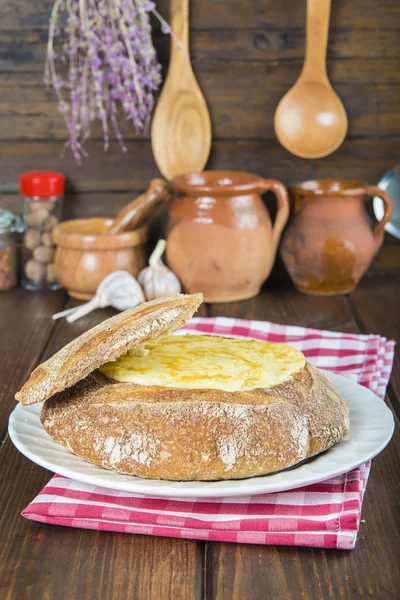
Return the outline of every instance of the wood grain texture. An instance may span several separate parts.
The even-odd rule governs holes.
[[[355,291],[348,298],[349,303],[361,330],[370,333],[378,333],[396,341],[394,365],[393,374],[388,388],[390,398],[399,418],[400,418],[400,349],[399,345],[400,337],[400,317],[398,307],[400,287],[400,276],[386,277],[366,277],[362,285],[357,287]]]
[[[195,64],[206,61],[235,61],[281,63],[281,68],[290,60],[297,64],[303,60],[305,47],[305,33],[304,24],[299,28],[295,28],[289,23],[276,22],[276,25],[257,28],[253,25],[245,29],[193,29],[193,22],[190,37],[190,55]],[[327,56],[332,65],[341,63],[340,58],[358,64],[367,58],[368,61],[385,58],[380,64],[384,70],[389,59],[398,59],[398,37],[395,29],[376,29],[371,23],[369,28],[357,29],[353,27],[345,29],[330,27]],[[36,73],[38,78],[42,76],[47,40],[47,30],[20,30],[2,31],[0,46],[0,69],[4,72],[13,72]],[[155,30],[153,37],[154,44],[161,60],[165,61],[169,56],[170,37]],[[393,78],[398,75],[392,67]],[[363,76],[360,72],[357,79]]]
[[[288,184],[311,178],[337,177],[372,182],[377,181],[398,159],[398,139],[381,139],[378,145],[375,139],[346,140],[337,152],[327,158],[310,161],[292,156],[276,141],[218,141],[214,143],[208,164],[208,168],[224,170],[227,164],[233,170],[245,170],[265,177],[278,179]],[[116,143],[111,145],[112,151],[104,154],[102,143],[94,141],[86,145],[91,157],[83,167],[77,167],[72,156],[68,155],[63,159],[62,167],[67,179],[67,190],[75,192],[128,192],[132,190],[145,189],[152,178],[159,176],[148,141],[127,141],[128,152],[119,154]],[[34,167],[55,170],[60,169],[59,154],[62,148],[62,141],[14,143],[0,142],[0,153],[2,164],[0,175],[0,193],[18,192],[18,178],[20,173]]]
[[[262,295],[239,303],[221,304],[210,305],[209,313],[211,317],[222,316],[249,319],[266,320],[284,324],[357,333],[357,326],[348,308],[345,296],[329,297],[308,296],[297,292],[286,277],[284,281],[271,283],[267,280],[263,287]],[[279,290],[279,299],[277,295],[277,286]]]
[[[301,68],[299,64],[271,66],[265,63],[231,63],[227,65],[220,63],[207,63],[196,68],[196,76],[210,105],[214,140],[231,139],[276,140],[272,121],[274,113],[282,97],[295,82]],[[2,140],[65,140],[65,126],[59,113],[53,92],[38,84],[20,86],[19,81],[4,83],[0,82],[0,123]],[[335,84],[335,89],[342,99],[349,117],[349,137],[371,136],[381,138],[400,135],[400,85],[389,85],[370,81],[371,76],[368,72],[369,83],[356,81]],[[125,139],[132,140],[150,139],[137,137],[130,122],[122,121],[122,131]],[[101,127],[96,122],[93,127],[92,139],[102,140]],[[123,156],[114,141],[108,155]],[[90,159],[80,168],[84,172]],[[346,78],[351,79],[351,74],[346,73]],[[64,162],[59,159],[60,166]]]
[[[4,442],[0,449],[0,497],[5,499],[0,516],[0,597],[6,600],[48,598],[59,600],[88,598],[110,600],[129,597],[148,600],[164,598],[249,599],[396,598],[400,584],[397,563],[400,550],[398,469],[400,446],[398,428],[390,446],[374,461],[365,499],[360,535],[355,552],[218,544],[77,530],[36,524],[19,517],[22,510],[50,478],[50,474],[21,456],[4,436],[9,411],[14,404],[13,395],[41,356],[44,360],[77,335],[114,313],[100,310],[70,325],[60,323],[54,328],[49,316],[65,304],[64,294],[36,294],[19,290],[0,296],[2,335],[0,339],[1,377],[0,431]],[[296,81],[304,55],[306,3],[250,0],[204,1],[190,2],[191,55],[193,67],[210,109],[216,141],[209,161],[209,167],[247,170],[290,183],[312,177],[349,177],[375,183],[389,167],[397,163],[400,129],[400,71],[398,67],[400,18],[399,0],[335,0],[332,9],[328,50],[328,73],[349,114],[349,139],[330,157],[312,162],[294,158],[278,144],[273,134],[272,115],[282,94]],[[128,154],[123,156],[116,143],[106,155],[99,140],[89,144],[90,158],[79,169],[71,158],[59,159],[65,133],[52,93],[42,86],[43,61],[49,15],[53,1],[0,0],[0,205],[19,209],[18,176],[24,169],[49,168],[66,172],[68,181],[65,216],[113,216],[158,173],[148,141],[137,140],[127,128]],[[235,304],[202,307],[201,314],[237,316],[345,331],[375,332],[399,339],[398,302],[398,278],[366,276],[350,298],[311,298],[296,293],[278,262],[260,298]],[[399,267],[400,255],[398,242],[389,236],[373,265],[377,270]],[[400,406],[400,362],[397,354],[388,397],[395,408]],[[165,72],[169,54],[169,39],[156,31],[155,42]],[[154,221],[153,239],[158,237],[165,215],[160,210]],[[158,0],[157,8],[167,17],[169,0]],[[100,141],[100,130],[95,127],[94,134]]]
[[[399,272],[400,266],[400,260],[399,241],[389,234],[385,234],[384,239],[384,243],[378,254],[373,261],[370,268],[378,273],[382,276],[385,272],[392,271]]]
[[[291,74],[291,66],[299,68],[304,58],[305,46],[305,29],[294,29],[288,24],[281,29],[268,28],[236,30],[228,29],[191,31],[190,44],[190,54],[196,70],[209,62],[216,63],[222,62],[226,64],[231,62],[266,63],[271,67],[270,77],[276,76],[278,81],[285,81]],[[327,53],[329,69],[336,82],[349,81],[345,74],[351,71],[355,81],[369,83],[372,79],[367,77],[367,73],[375,73],[374,81],[398,83],[399,75],[394,67],[398,53],[398,39],[396,30],[384,30],[370,29],[334,30],[330,28]],[[16,31],[2,31],[0,39],[0,69],[7,77],[4,81],[18,81],[22,86],[35,83],[42,86],[43,70],[47,40],[47,31],[28,31],[23,29]],[[165,69],[169,56],[170,40],[168,36],[155,32],[153,38],[154,44]],[[380,66],[380,70],[369,67],[371,64]],[[23,73],[25,78],[17,76]]]
[[[303,30],[291,30],[289,24],[282,29],[210,30],[192,31],[190,48],[192,62],[196,73],[222,63],[227,70],[233,62],[246,63],[248,67],[260,63],[268,66],[268,88],[270,84],[290,84],[296,79],[304,57],[305,39]],[[397,68],[398,58],[398,35],[395,30],[357,29],[331,31],[328,43],[328,72],[335,85],[339,83],[373,83],[400,84],[400,74]],[[17,31],[5,31],[0,34],[0,69],[2,76],[0,83],[6,91],[8,86],[12,85],[20,87],[38,87],[45,93],[45,88],[42,81],[46,44],[46,31],[27,31],[22,29]],[[167,36],[155,33],[154,38],[155,45],[166,72],[170,41]],[[49,96],[54,98],[50,89]]]
[[[364,597],[391,598],[400,582],[400,574],[397,567],[389,567],[400,548],[398,529],[400,520],[396,505],[399,500],[398,473],[390,466],[398,463],[400,455],[400,435],[397,428],[393,441],[373,462],[372,472],[363,506],[362,522],[356,550],[349,553],[300,548],[250,546],[213,543],[207,545],[206,558],[206,597],[218,600],[227,598],[260,600],[266,597],[275,600],[301,598],[313,600]],[[267,282],[263,296],[235,305],[214,305],[210,307],[212,316],[231,316],[251,319],[266,319],[282,323],[350,332],[358,332],[358,326],[345,297],[320,298],[302,295],[285,286],[279,288],[279,297],[275,286],[269,287]],[[371,278],[360,283],[358,294],[368,294],[368,290],[379,287],[380,278]],[[387,282],[381,293],[381,301],[385,302],[392,290],[388,278],[381,278]],[[374,332],[385,334],[380,324],[384,322],[377,313]],[[384,563],[391,570],[387,575],[381,568]],[[360,316],[365,314],[360,305]],[[376,298],[370,306],[376,306]],[[356,297],[357,291],[350,298]]]
[[[155,160],[163,176],[169,179],[190,172],[202,171],[208,159],[211,146],[211,126],[210,115],[204,97],[193,72],[190,60],[189,45],[189,0],[171,0],[170,17],[170,25],[177,39],[171,37],[171,53],[167,75],[153,115],[151,134],[152,148]]]
[[[329,77],[344,104],[349,120],[349,131],[344,147],[321,163],[297,160],[277,145],[273,127],[273,115],[279,101],[299,75],[305,49],[306,2],[299,4],[291,0],[281,5],[270,0],[230,0],[218,4],[207,1],[190,3],[191,58],[195,73],[210,109],[214,138],[209,167],[248,169],[270,177],[277,177],[288,183],[314,176],[329,177],[355,177],[374,184],[390,166],[398,162],[398,138],[400,134],[400,72],[398,68],[400,16],[398,0],[385,0],[378,5],[372,0],[336,0],[332,8],[327,54]],[[94,144],[88,144],[90,158],[78,169],[70,156],[59,159],[65,132],[52,91],[44,89],[42,79],[48,20],[53,0],[45,0],[35,7],[26,0],[16,0],[12,3],[0,2],[0,159],[5,166],[0,177],[0,191],[17,191],[17,180],[21,171],[37,167],[65,170],[70,178],[69,191],[75,191],[69,213],[86,216],[85,210],[95,211],[95,204],[78,200],[76,192],[88,194],[144,190],[151,177],[158,175],[149,143],[137,139],[128,123],[122,120],[123,133],[129,141],[129,154],[124,156],[115,142],[107,155],[101,151],[101,131],[97,123],[93,129]],[[155,20],[154,41],[165,73],[168,65],[170,38],[162,34]],[[393,247],[388,255],[380,253],[382,269],[398,260]],[[156,7],[169,18],[169,1],[160,0]],[[112,214],[99,202],[102,215]],[[113,197],[109,204],[119,201]]]
[[[47,302],[42,302],[42,295],[19,288],[11,293],[1,293],[0,299],[1,346],[0,359],[0,440],[4,439],[9,414],[15,405],[14,393],[24,382],[31,371],[40,358],[43,349],[55,325],[51,318],[52,314],[59,311],[64,307],[66,301],[65,292],[47,293]],[[21,335],[15,335],[18,330]]]
[[[0,513],[0,596],[6,600],[48,598],[64,600],[68,589],[68,598],[102,598],[111,600],[130,597],[141,600],[157,600],[162,597],[173,599],[202,598],[203,564],[203,544],[192,541],[165,539],[137,536],[113,534],[44,526],[20,518],[20,512],[35,496],[52,475],[28,461],[14,448],[7,435],[0,450],[0,497],[6,499],[6,509]],[[0,412],[0,427],[3,435],[7,425],[8,415],[15,402],[10,401],[21,382],[39,359],[45,360],[77,336],[117,312],[112,309],[95,311],[72,324],[62,321],[58,323],[49,339],[37,339],[41,352],[28,352],[29,344],[26,338],[26,351],[20,353],[27,331],[31,344],[36,320],[41,327],[46,314],[46,323],[54,325],[49,316],[55,311],[54,299],[61,294],[22,293],[32,297],[35,302],[22,304],[19,291],[0,296],[0,309],[6,309],[13,337],[11,345],[9,336],[0,338],[1,356],[7,356],[7,367],[10,377],[3,400],[4,410]],[[37,319],[37,308],[41,307],[42,319]],[[182,569],[173,568],[177,564],[184,565]],[[77,302],[69,301],[68,306],[73,306]]]
[[[51,477],[50,473],[28,461],[18,452],[7,438],[0,451],[0,461],[2,472],[0,483],[0,497],[6,499],[6,505],[0,516],[0,595],[3,600],[34,600],[48,598],[52,600],[81,599],[96,600],[100,597],[105,600],[124,600],[131,597],[140,600],[158,600],[162,598],[185,600],[202,598],[203,554],[203,544],[190,540],[178,540],[136,535],[97,532],[44,525],[23,519],[20,513]]]
[[[400,521],[397,507],[399,499],[398,475],[393,467],[400,459],[400,435],[398,427],[390,444],[374,461],[363,505],[362,520],[356,549],[350,552],[301,548],[251,546],[213,543],[207,545],[206,582],[206,597],[221,600],[227,598],[261,600],[267,597],[272,600],[290,600],[299,598],[309,600],[348,598],[367,598],[372,597],[390,599],[396,597],[400,576],[396,563],[400,547],[399,532]]]
[[[392,443],[374,460],[364,502],[360,534],[355,551],[345,551],[210,543],[73,529],[38,524],[21,518],[20,512],[50,478],[50,473],[36,466],[17,452],[7,437],[0,450],[0,497],[6,499],[0,515],[0,596],[6,600],[47,598],[63,600],[68,589],[68,598],[111,599],[134,598],[139,600],[180,599],[234,600],[297,599],[310,600],[366,597],[395,598],[400,584],[400,575],[397,565],[400,543],[398,467],[400,456],[400,436],[398,426]],[[399,323],[395,314],[388,316],[388,311],[376,311],[376,304],[391,308],[393,294],[398,288],[398,281],[390,278],[366,277],[352,297],[322,298],[303,296],[285,281],[266,285],[262,296],[241,303],[203,307],[200,314],[222,315],[253,319],[267,319],[279,322],[351,332],[360,329],[398,336]],[[12,322],[15,341],[10,353],[9,338],[0,340],[1,355],[9,351],[10,371],[18,364],[18,368],[29,369],[33,360],[25,353],[21,354],[18,344],[23,340],[30,320],[34,322],[38,302],[42,307],[42,313],[52,310],[53,294],[31,294],[37,303],[29,304],[23,320],[18,291],[0,297],[0,304],[8,297],[8,319]],[[114,313],[112,309],[94,312],[73,324],[61,324],[55,328],[46,347],[43,339],[43,360],[72,339]],[[10,380],[8,393],[13,394],[18,384]],[[0,425],[5,427],[7,415],[0,414]],[[398,377],[399,366],[396,362],[392,382]],[[398,398],[397,386],[392,386],[392,393]]]
[[[272,0],[227,0],[223,2],[214,2],[210,0],[204,0],[200,2],[193,2],[191,9],[191,29],[240,29],[252,27],[262,27],[287,21],[292,27],[303,27],[305,20],[305,3],[300,5],[296,2],[276,2]],[[400,12],[400,7],[397,0],[383,0],[377,4],[375,0],[354,0],[350,3],[346,0],[335,0],[335,10],[332,16],[332,27],[351,28],[355,26],[359,28],[370,28],[372,23],[379,29],[395,29],[399,28]],[[12,3],[2,0],[0,7],[0,26],[2,30],[21,29],[43,29],[47,27],[52,4],[52,0],[43,0],[36,5],[28,0],[17,0]],[[169,14],[169,0],[158,0],[157,9],[168,18]]]

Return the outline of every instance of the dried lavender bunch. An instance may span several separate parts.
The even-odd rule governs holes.
[[[90,135],[91,124],[96,118],[101,122],[104,136],[104,150],[109,148],[109,126],[113,129],[122,150],[126,150],[117,117],[119,104],[127,119],[132,121],[135,131],[140,134],[146,132],[154,104],[154,96],[161,82],[160,67],[152,41],[149,13],[153,13],[160,19],[164,33],[170,33],[170,28],[155,9],[155,3],[148,0],[56,0],[51,13],[45,71],[45,82],[53,86],[57,96],[59,111],[63,114],[69,134],[66,146],[70,148],[77,162],[81,163],[81,156],[88,156],[83,146]],[[56,59],[64,65],[60,70],[56,70]]]

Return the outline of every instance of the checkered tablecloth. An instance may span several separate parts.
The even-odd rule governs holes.
[[[193,539],[262,544],[307,546],[346,549],[354,549],[360,522],[362,503],[370,468],[369,462],[352,471],[320,483],[285,492],[228,498],[178,500],[170,498],[151,498],[108,489],[78,482],[56,475],[21,514],[26,518],[46,523],[82,528]],[[317,366],[348,377],[367,387],[383,399],[392,368],[395,341],[376,335],[357,335],[281,325],[268,322],[250,321],[217,317],[213,319],[195,318],[180,331],[184,333],[212,334],[288,343],[300,349],[309,361]]]

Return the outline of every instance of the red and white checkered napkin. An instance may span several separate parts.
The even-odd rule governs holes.
[[[140,496],[77,482],[56,475],[29,506],[22,513],[26,518],[46,523],[90,529],[194,539],[260,544],[289,545],[347,549],[354,548],[359,526],[362,502],[370,467],[369,462],[352,471],[320,483],[286,492],[231,498],[195,499],[163,499]],[[347,376],[370,389],[383,399],[391,372],[395,342],[376,335],[355,335],[280,325],[268,322],[248,321],[218,317],[214,319],[196,318],[182,329],[186,331],[288,343],[302,350],[308,360],[317,366]]]

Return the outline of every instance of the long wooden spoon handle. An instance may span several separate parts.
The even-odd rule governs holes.
[[[189,54],[189,0],[171,0],[170,9],[170,22],[173,35],[171,38],[171,61],[185,57],[185,61]]]
[[[326,66],[326,56],[329,28],[331,0],[307,0],[307,17],[306,40],[306,55],[302,75],[306,80],[322,80],[327,79]]]
[[[148,218],[151,211],[161,202],[167,199],[169,195],[166,181],[159,179],[153,179],[147,191],[123,208],[117,215],[108,231],[109,234],[115,234],[127,230],[132,230],[138,228]]]

